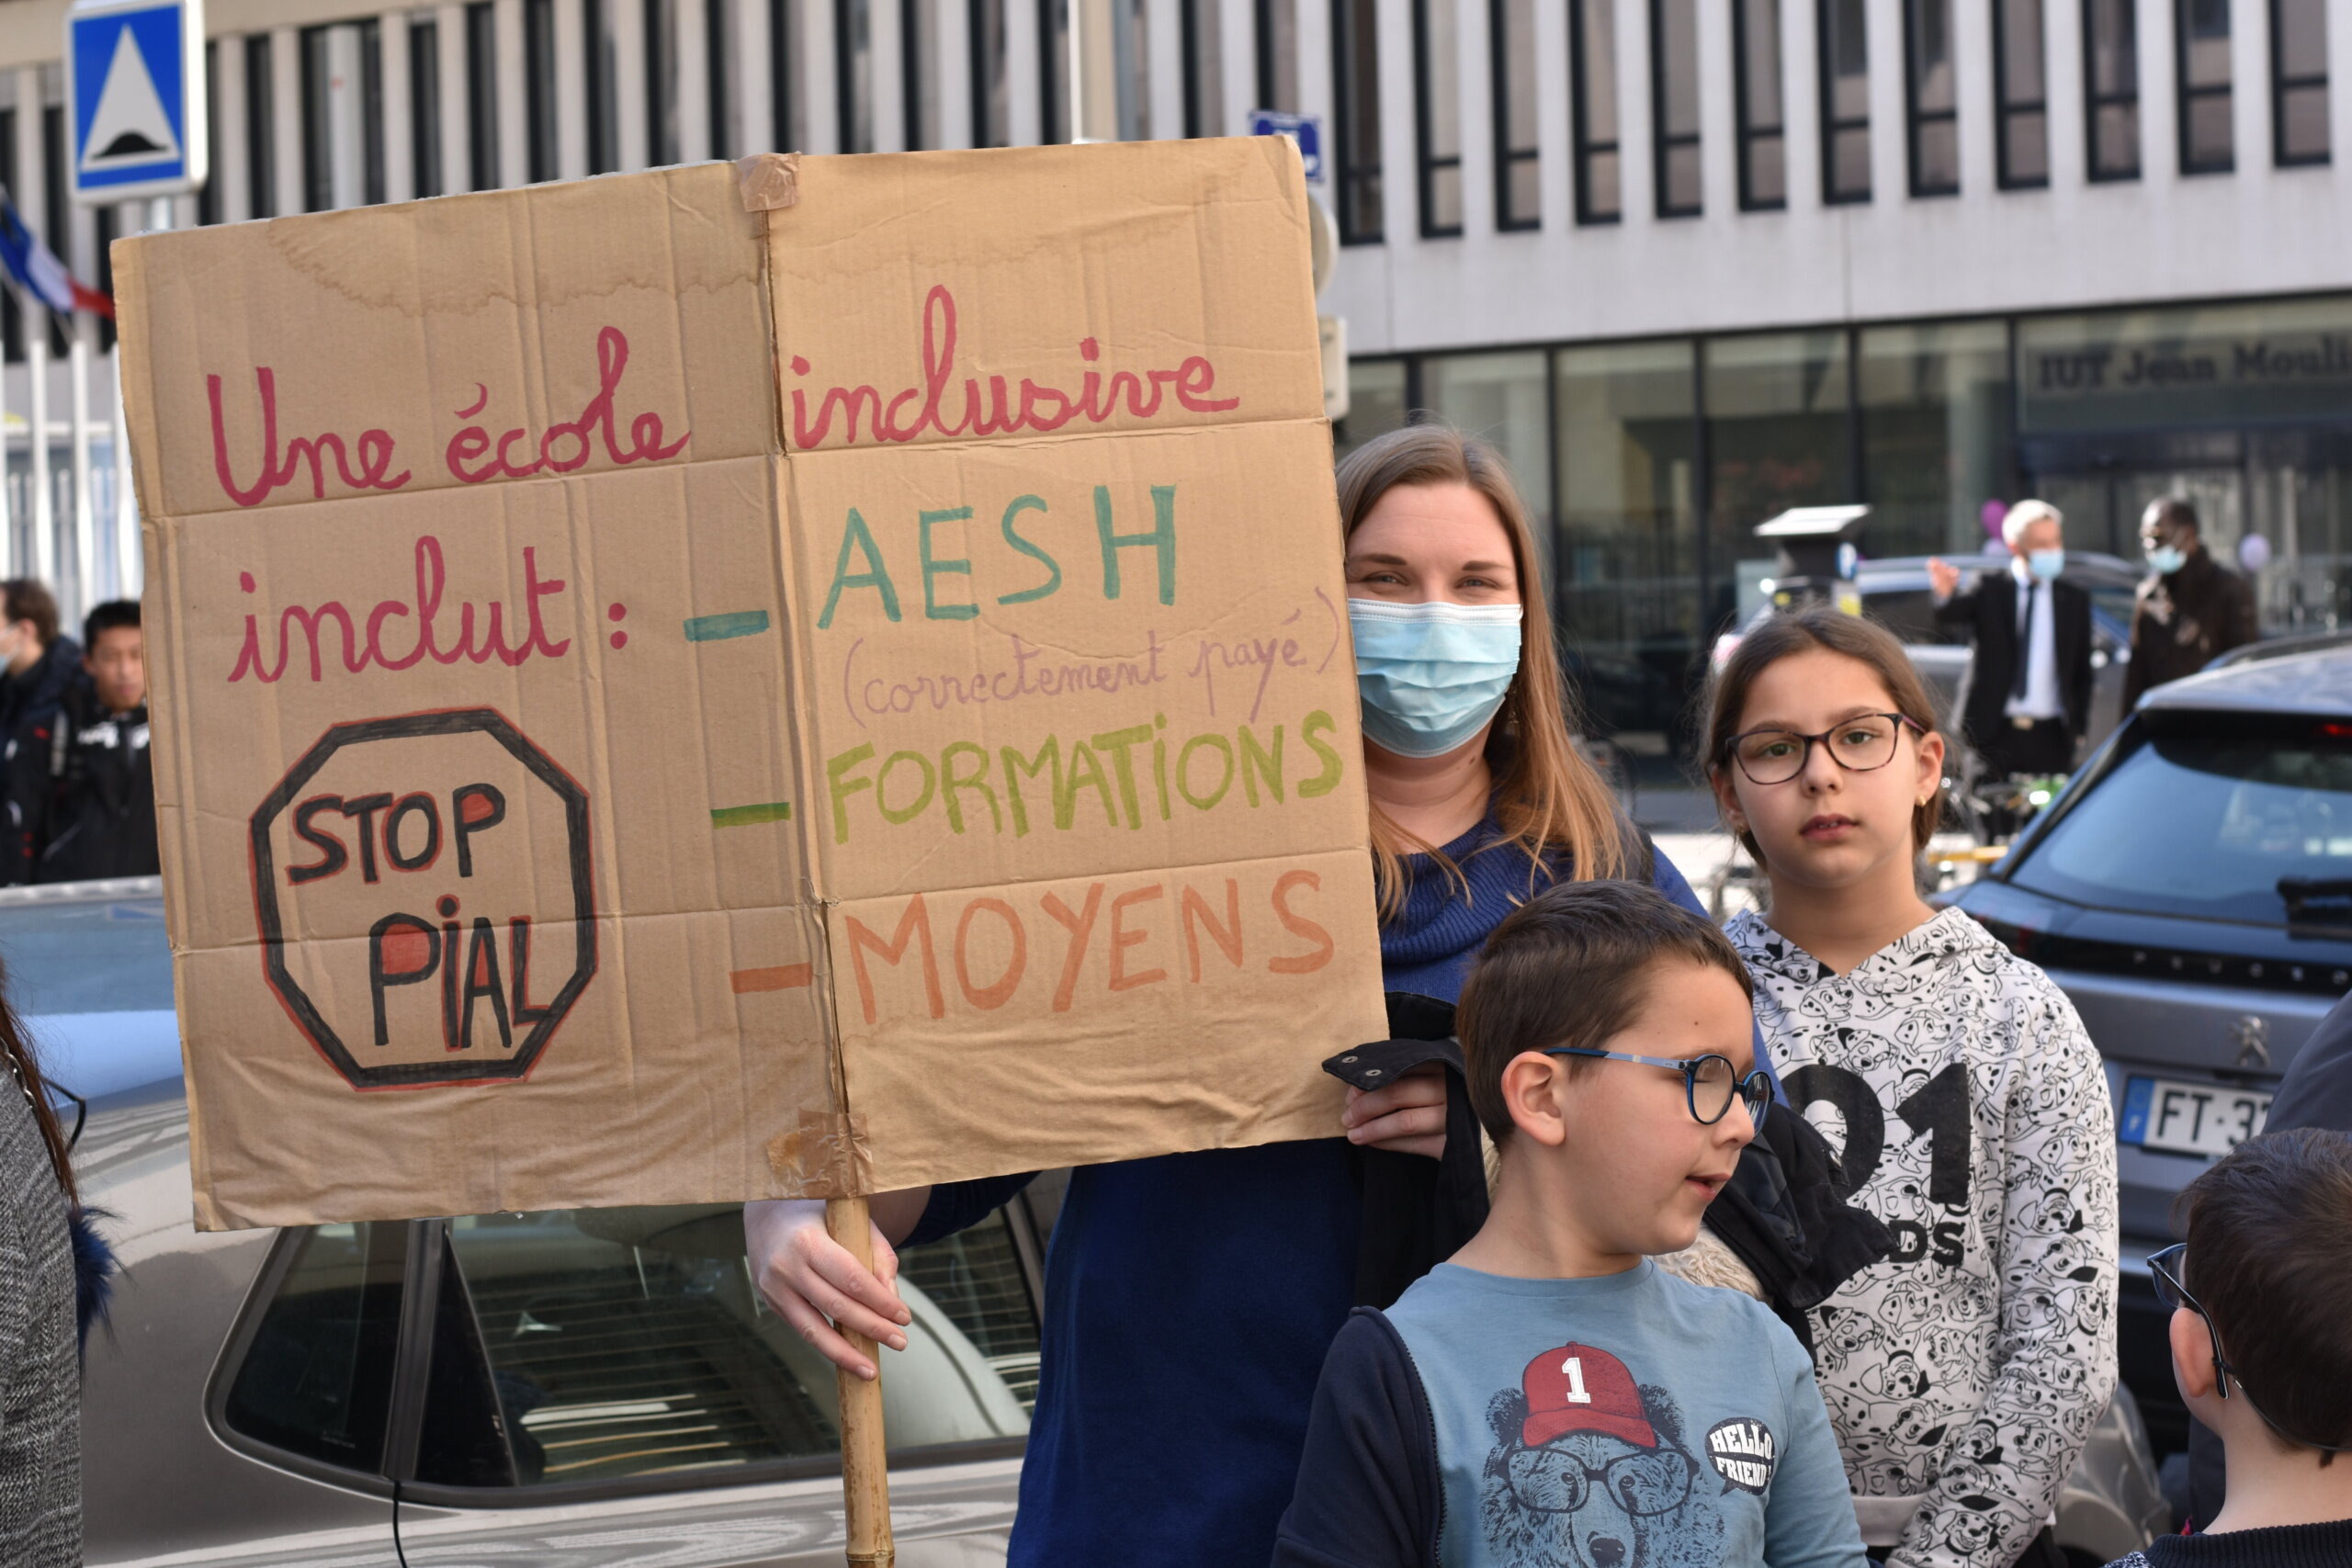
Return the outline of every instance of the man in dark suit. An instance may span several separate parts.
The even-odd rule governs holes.
[[[2011,554],[2009,570],[1962,592],[1960,569],[1940,558],[1928,562],[1939,621],[1970,627],[1974,652],[1962,719],[1965,739],[1993,777],[2070,773],[2088,722],[2092,691],[2092,628],[2089,596],[2081,587],[2059,580],[2064,563],[2062,514],[2047,502],[2029,499],[2009,509],[2002,531]]]

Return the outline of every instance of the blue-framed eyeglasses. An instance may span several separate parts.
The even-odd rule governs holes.
[[[1735,1099],[1746,1102],[1752,1124],[1760,1131],[1771,1102],[1771,1080],[1760,1067],[1741,1077],[1734,1061],[1714,1053],[1684,1059],[1664,1058],[1589,1048],[1552,1047],[1543,1053],[1640,1064],[1675,1071],[1684,1077],[1687,1102],[1692,1117],[1702,1125],[1713,1125],[1726,1115]]]

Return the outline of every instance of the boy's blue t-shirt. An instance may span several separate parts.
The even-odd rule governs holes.
[[[1114,1562],[1120,1568],[1185,1568],[1265,1562],[1294,1483],[1319,1368],[1352,1303],[1362,1209],[1343,1138],[1169,1156],[1075,1169],[1049,1247],[1042,1315],[1040,1379],[1009,1555],[1011,1568]],[[1425,857],[1408,857],[1413,878],[1401,916],[1381,929],[1385,987],[1453,1001],[1485,937],[1529,892],[1529,860],[1513,848],[1474,853],[1498,831],[1491,819],[1446,847],[1469,881],[1468,897]],[[908,1246],[936,1239],[978,1222],[1029,1179],[1014,1177],[939,1186]],[[1681,874],[1660,854],[1653,883],[1678,904],[1701,908]]]
[[[1833,1432],[1806,1359],[1785,1326],[1747,1296],[1676,1280],[1645,1261],[1623,1274],[1588,1280],[1512,1280],[1441,1265],[1385,1313],[1359,1307],[1335,1340],[1317,1387],[1295,1495],[1279,1527],[1272,1568],[1864,1568],[1866,1559]]]
[[[1646,1259],[1623,1274],[1577,1280],[1510,1279],[1443,1264],[1410,1287],[1385,1314],[1408,1354],[1433,1426],[1442,1510],[1438,1561],[1447,1568],[1542,1568],[1594,1562],[1655,1568],[1857,1568],[1865,1559],[1838,1449],[1807,1359],[1789,1329],[1750,1296],[1678,1280]],[[1313,1456],[1300,1476],[1299,1493],[1345,1479],[1322,1475]]]

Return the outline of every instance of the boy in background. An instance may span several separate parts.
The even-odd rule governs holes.
[[[2343,1308],[2352,1261],[2352,1135],[2308,1127],[2249,1139],[2184,1190],[2188,1240],[2149,1258],[2159,1295],[2175,1309],[2169,1326],[2174,1378],[2191,1413],[2222,1439],[2226,1460],[2227,1502],[2200,1535],[2163,1538],[2109,1568],[2338,1568],[2352,1562],[2352,1319]]]
[[[1500,1159],[1488,1221],[1464,1250],[1417,1282],[1385,1313],[1359,1307],[1333,1343],[1315,1398],[1302,1471],[1276,1543],[1276,1568],[1860,1568],[1866,1562],[1836,1443],[1807,1359],[1788,1329],[1754,1298],[1673,1279],[1648,1258],[1688,1247],[1770,1100],[1769,1080],[1753,1066],[1750,982],[1722,933],[1645,886],[1598,880],[1558,886],[1532,898],[1497,927],[1464,989],[1458,1016],[1470,1100]]]
[[[85,621],[84,680],[68,691],[52,722],[46,748],[20,744],[12,763],[11,787],[31,843],[33,882],[51,883],[157,874],[160,870],[140,604],[114,600],[94,607]]]

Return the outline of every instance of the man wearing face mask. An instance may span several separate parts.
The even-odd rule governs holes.
[[[2151,502],[2143,515],[2139,532],[2151,574],[2138,589],[2123,702],[2127,714],[2146,690],[2198,671],[2218,655],[2260,637],[2251,592],[2244,580],[2221,566],[2202,546],[2199,522],[2192,505],[2185,498],[2165,497]]]
[[[0,739],[7,746],[6,772],[13,776],[17,771],[16,755],[20,742],[30,750],[40,750],[45,760],[51,728],[63,697],[81,675],[81,649],[72,637],[59,636],[58,607],[49,590],[36,580],[17,579],[0,582]],[[0,823],[0,886],[29,881],[31,862],[27,823],[16,794],[8,792],[5,804],[7,818]]]
[[[2092,689],[2090,600],[2084,589],[2061,580],[2064,563],[2062,514],[2046,502],[2027,499],[2008,510],[2002,535],[2011,553],[2010,570],[1960,592],[1960,570],[1940,558],[1928,563],[1939,621],[1971,627],[1973,655],[1962,714],[1963,733],[1991,777],[2070,773],[2088,720]]]

